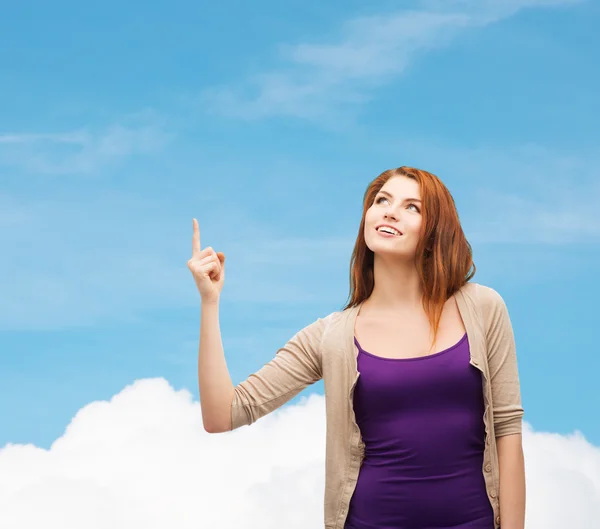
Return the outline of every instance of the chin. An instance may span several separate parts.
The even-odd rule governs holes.
[[[373,245],[373,248],[371,250],[374,254],[382,256],[393,256],[402,257],[407,255],[407,251],[381,246],[383,245]]]
[[[383,257],[387,257],[400,258],[404,259],[414,257],[415,253],[415,249],[400,248],[396,248],[384,243],[367,244],[367,247],[376,255]]]

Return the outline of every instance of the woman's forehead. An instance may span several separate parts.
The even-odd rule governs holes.
[[[380,191],[385,194],[388,194],[394,198],[404,198],[409,195],[415,198],[420,198],[420,187],[417,181],[412,178],[404,176],[394,176],[385,183]]]

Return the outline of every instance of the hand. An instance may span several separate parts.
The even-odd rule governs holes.
[[[186,263],[192,274],[203,302],[211,302],[218,301],[224,283],[225,273],[224,267],[225,259],[225,255],[221,252],[215,252],[210,246],[201,250],[200,241],[200,232],[197,220],[194,217],[193,222],[192,253],[192,258]]]

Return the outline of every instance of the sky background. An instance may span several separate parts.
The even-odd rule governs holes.
[[[452,192],[478,269],[474,281],[494,287],[507,303],[515,332],[524,410],[528,489],[528,529],[590,528],[600,517],[600,457],[598,313],[600,254],[599,116],[600,112],[600,3],[589,0],[501,0],[274,2],[107,1],[94,5],[60,0],[0,3],[0,293],[0,526],[8,529],[98,527],[238,527],[246,519],[264,528],[322,526],[324,411],[322,381],[309,388],[288,405],[249,428],[212,436],[202,430],[196,372],[200,302],[187,262],[191,254],[192,217],[199,219],[203,243],[227,254],[227,274],[221,302],[221,326],[226,357],[235,384],[260,368],[298,329],[342,307],[348,298],[349,261],[360,220],[363,194],[369,182],[385,169],[409,164],[436,173]],[[222,508],[235,498],[236,508]]]

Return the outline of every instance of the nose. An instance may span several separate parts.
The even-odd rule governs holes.
[[[397,220],[397,218],[392,209],[390,208],[385,212],[384,213],[384,218],[386,219],[390,219]]]

